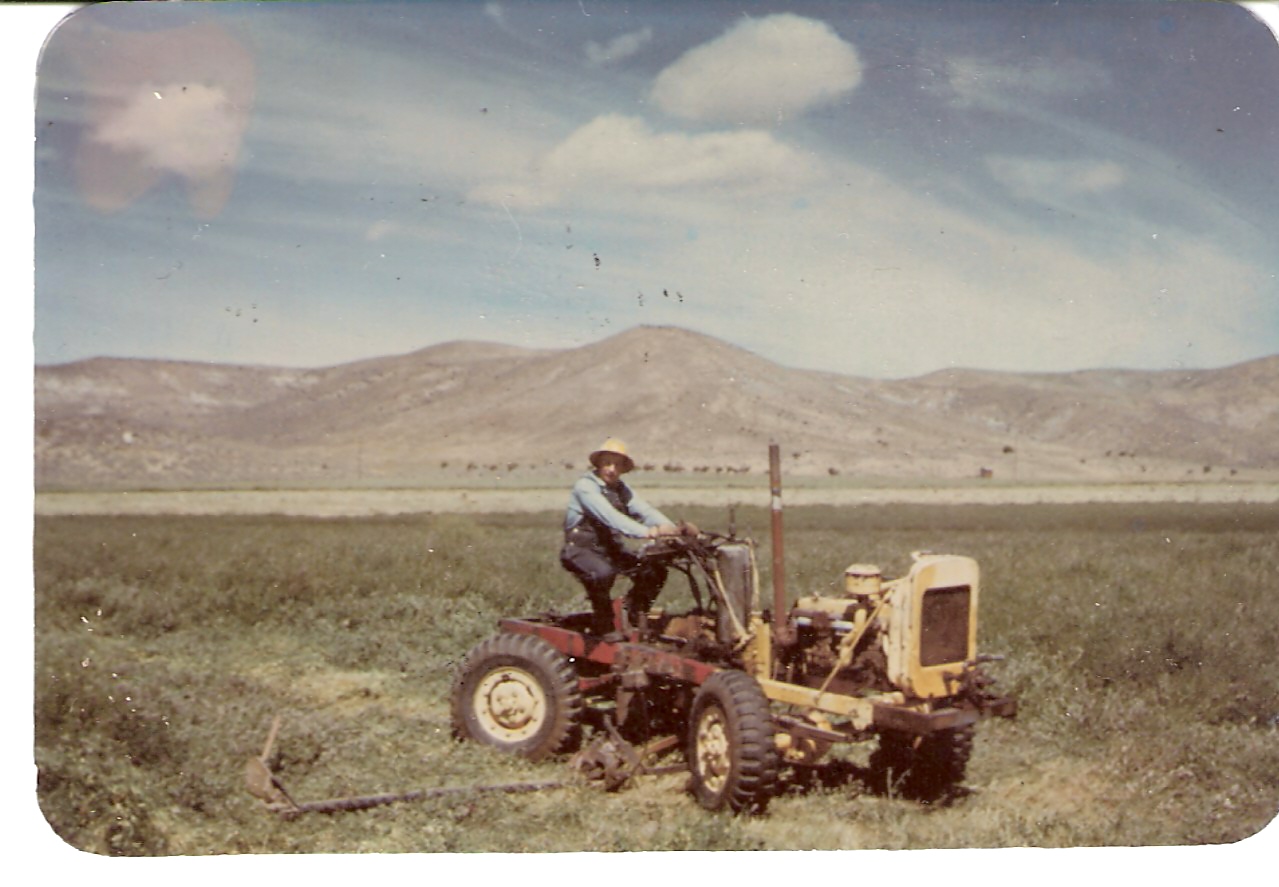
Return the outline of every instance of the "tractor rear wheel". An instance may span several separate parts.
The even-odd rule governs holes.
[[[881,733],[878,748],[872,755],[869,765],[884,777],[885,792],[894,792],[906,798],[932,803],[952,796],[964,777],[974,738],[974,729],[970,726],[917,737],[893,732]]]
[[[694,698],[690,720],[687,752],[693,792],[701,806],[709,810],[728,808],[735,812],[762,812],[776,789],[779,761],[769,703],[757,681],[745,672],[731,670],[717,672],[702,685]]]
[[[454,680],[451,695],[451,713],[454,736],[463,739],[471,739],[536,761],[571,750],[579,742],[582,701],[576,674],[566,657],[545,640],[531,635],[503,633],[481,642],[468,653]]]

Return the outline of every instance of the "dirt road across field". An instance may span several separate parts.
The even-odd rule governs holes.
[[[308,490],[81,492],[37,493],[34,512],[39,515],[108,514],[274,514],[327,517],[436,513],[482,513],[556,511],[566,506],[566,489],[529,489]],[[1279,503],[1279,483],[1227,483],[1189,482],[1144,484],[863,488],[794,488],[783,492],[786,506],[889,504],[987,504],[1183,502],[1188,503]],[[707,506],[768,505],[768,490],[737,487],[665,487],[645,486],[645,497],[665,507],[694,504]]]

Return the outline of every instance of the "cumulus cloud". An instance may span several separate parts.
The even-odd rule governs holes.
[[[732,187],[735,193],[784,185],[791,186],[810,179],[815,172],[814,161],[774,138],[770,132],[754,129],[694,134],[654,131],[644,120],[619,114],[605,114],[578,129],[546,155],[534,180],[515,185],[487,185],[472,192],[470,198],[505,205],[533,205],[551,202],[564,191],[579,189],[672,189]]]
[[[854,90],[861,80],[861,63],[853,46],[843,40],[827,24],[788,13],[743,21],[718,38],[689,51],[657,76],[651,92],[651,101],[668,114],[691,120],[739,123],[764,124],[794,117],[813,107],[834,101]]]
[[[593,41],[586,43],[585,50],[588,60],[591,64],[600,65],[615,63],[633,55],[650,42],[654,34],[650,26],[639,30],[620,35],[603,45]]]
[[[1067,161],[999,155],[987,158],[987,166],[993,177],[1019,198],[1041,200],[1067,199],[1083,195],[1094,195],[1113,190],[1124,184],[1127,177],[1123,167],[1112,161]]]
[[[639,118],[612,114],[601,116],[572,134],[547,157],[545,168],[556,182],[575,179],[616,180],[643,187],[683,187],[692,185],[749,184],[772,178],[794,179],[805,165],[798,153],[761,129],[691,135],[675,132],[657,133]]]

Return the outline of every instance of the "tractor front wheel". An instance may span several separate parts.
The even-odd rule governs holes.
[[[882,776],[886,793],[900,795],[909,799],[931,803],[945,800],[954,794],[964,777],[974,738],[973,728],[969,726],[918,737],[888,731],[880,735],[878,748],[871,758],[870,767]]]
[[[475,740],[537,761],[572,749],[580,738],[582,701],[575,673],[567,658],[546,641],[532,635],[500,634],[478,644],[467,655],[454,680],[451,695],[452,732],[458,738]]]
[[[779,761],[769,703],[757,681],[742,671],[722,671],[716,673],[700,687],[693,701],[688,738],[688,756],[692,790],[699,803],[708,810],[730,809],[735,812],[762,812],[775,790],[778,775]]]

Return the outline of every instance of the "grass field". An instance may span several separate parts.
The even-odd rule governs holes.
[[[999,689],[1020,697],[1019,718],[981,725],[964,795],[947,807],[926,807],[875,791],[863,776],[864,750],[850,751],[842,784],[794,784],[759,818],[708,814],[694,803],[679,775],[648,777],[615,795],[584,785],[525,795],[461,795],[340,815],[280,820],[244,791],[243,761],[260,752],[273,716],[282,716],[273,768],[296,799],[564,777],[563,763],[531,764],[449,738],[447,693],[453,664],[503,616],[581,608],[580,591],[557,564],[558,513],[340,518],[192,516],[39,516],[35,524],[35,747],[40,805],[55,832],[74,847],[105,855],[289,853],[1123,846],[1234,842],[1259,831],[1279,810],[1279,622],[1279,505],[1095,505],[801,507],[786,510],[788,587],[792,595],[833,589],[849,562],[878,562],[890,576],[905,571],[912,548],[970,554],[983,565],[981,648],[1004,654]],[[738,530],[768,540],[767,511],[741,508]],[[706,528],[724,528],[721,509],[684,514]]]

